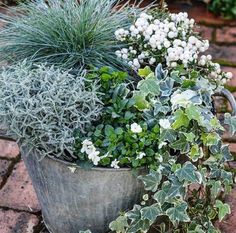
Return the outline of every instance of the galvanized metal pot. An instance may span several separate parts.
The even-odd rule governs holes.
[[[26,155],[25,151],[22,151],[22,156],[31,177],[42,211],[44,221],[50,232],[55,233],[77,233],[81,230],[89,229],[94,233],[106,233],[109,229],[108,224],[118,216],[120,211],[134,207],[132,206],[139,201],[143,193],[143,187],[141,182],[137,180],[130,169],[125,169],[93,168],[89,170],[85,170],[78,167],[72,172],[71,164],[54,158],[46,157],[39,161],[39,154],[31,152]],[[140,170],[140,173],[145,172]]]

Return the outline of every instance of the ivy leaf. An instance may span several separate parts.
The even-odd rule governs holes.
[[[166,105],[162,105],[162,103],[160,102],[156,102],[153,107],[154,109],[154,115],[157,115],[158,113],[162,113],[166,114],[170,109],[170,107]]]
[[[141,207],[140,205],[134,205],[133,209],[127,212],[127,216],[131,221],[132,222],[138,221],[141,217],[141,211],[140,213]]]
[[[160,141],[162,141],[165,142],[163,141],[173,142],[175,141],[177,137],[177,133],[172,129],[165,129],[161,131],[160,136]]]
[[[128,228],[127,233],[132,233],[143,232],[147,232],[147,229],[148,231],[152,223],[150,224],[151,223],[147,220],[144,220],[140,219],[140,220],[132,224],[131,225],[129,229]]]
[[[183,133],[186,138],[187,141],[190,142],[194,142],[195,136],[195,134],[191,132],[189,133]]]
[[[125,228],[129,226],[128,224],[127,217],[125,216],[119,216],[116,220],[112,221],[109,225],[109,228],[113,231],[120,233],[124,233],[125,232]]]
[[[138,91],[137,91],[135,92],[134,93],[133,98],[135,103],[136,104],[134,104],[137,109],[140,110],[148,109],[149,108],[149,104],[147,100],[146,99],[146,95]]]
[[[186,162],[180,169],[176,170],[175,174],[181,182],[184,181],[188,181],[193,183],[195,182],[200,183],[200,181],[199,177],[196,172],[197,169],[196,168],[191,162]]]
[[[142,80],[138,83],[137,87],[140,91],[146,95],[151,94],[155,95],[159,95],[160,93],[160,88],[158,83],[155,77],[147,77],[146,79]]]
[[[170,147],[176,150],[182,151],[180,152],[182,153],[188,153],[190,149],[190,145],[189,144],[186,140],[184,136],[181,136],[178,140],[170,144]]]
[[[199,147],[197,144],[196,144],[192,146],[190,152],[190,157],[193,162],[199,161],[197,160],[203,156],[203,153],[202,155]]]
[[[230,132],[232,135],[235,134],[236,130],[236,116],[232,116],[228,113],[225,113],[224,116],[225,118],[224,123],[230,126],[229,127]]]
[[[229,146],[227,145],[223,145],[221,148],[221,152],[223,156],[222,162],[232,161],[233,159],[233,157],[229,149]]]
[[[142,220],[146,220],[144,219],[151,221],[149,222],[154,222],[158,216],[159,216],[163,215],[163,211],[161,210],[160,206],[159,206],[155,204],[154,205],[148,206],[141,209],[141,216]]]
[[[157,171],[151,170],[149,174],[144,176],[139,176],[138,178],[142,180],[145,186],[145,189],[149,191],[155,192],[157,189],[159,185],[162,178],[162,175],[160,171]]]
[[[159,85],[160,85],[161,95],[162,96],[167,97],[165,96],[169,96],[171,95],[174,84],[174,80],[170,78],[166,78],[168,79],[161,81]]]
[[[211,194],[213,198],[216,198],[221,190],[222,187],[221,182],[222,181],[217,181],[213,180],[210,182],[211,188]]]
[[[138,75],[142,77],[147,77],[150,73],[151,75],[152,71],[150,67],[148,66],[147,66],[143,69],[139,69],[138,71]]]
[[[218,211],[219,222],[220,220],[221,222],[226,215],[231,213],[230,207],[229,204],[225,203],[221,202],[223,201],[217,200],[216,201],[216,202],[214,206],[218,209],[219,213]]]
[[[201,134],[201,138],[203,142],[204,145],[209,146],[217,145],[221,138],[220,137],[216,132],[211,132],[213,133],[203,133]]]
[[[169,217],[173,224],[175,224],[177,222],[189,222],[190,220],[190,219],[188,215],[186,209],[187,211],[187,203],[185,202],[181,202],[183,203],[176,204],[174,207],[170,208],[166,211],[166,215]]]
[[[175,198],[175,197],[179,197],[183,198],[183,197],[185,193],[185,189],[182,183],[181,184],[175,176],[171,178],[170,178],[172,182],[171,183],[170,187],[167,193],[166,199]]]
[[[177,129],[183,126],[186,127],[188,127],[189,123],[189,120],[185,113],[184,114],[183,110],[179,109],[174,113],[175,119],[175,120],[172,126],[173,126],[173,129]]]
[[[162,68],[162,64],[160,63],[159,63],[156,68],[155,71],[155,75],[158,80],[163,80],[165,76],[164,72]]]
[[[189,120],[195,120],[200,124],[202,120],[202,119],[199,108],[196,106],[192,104],[188,106],[185,111],[187,116]]]

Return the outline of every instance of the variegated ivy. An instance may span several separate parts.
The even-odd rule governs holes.
[[[121,233],[129,233],[146,232],[151,228],[155,229],[154,232],[164,232],[211,233],[220,231],[213,224],[215,220],[221,221],[230,211],[230,207],[222,201],[225,194],[230,192],[233,181],[233,176],[231,172],[227,171],[226,162],[232,159],[228,146],[222,143],[221,135],[224,130],[219,121],[213,113],[212,95],[220,89],[220,85],[201,76],[199,72],[184,69],[181,65],[173,72],[169,73],[163,70],[159,64],[154,74],[148,67],[138,72],[142,78],[132,96],[135,101],[135,106],[142,114],[149,128],[159,125],[159,131],[156,131],[156,142],[159,146],[155,152],[156,160],[152,163],[150,171],[147,175],[138,178],[143,181],[147,193],[143,197],[142,205],[136,204],[133,209],[120,216],[110,224],[110,230]],[[226,113],[224,123],[229,125],[232,133],[236,132],[236,120]]]

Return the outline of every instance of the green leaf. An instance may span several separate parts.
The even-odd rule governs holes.
[[[154,205],[148,206],[141,209],[141,216],[144,221],[145,219],[151,221],[149,222],[154,222],[158,216],[159,216],[163,215],[163,211],[161,210],[160,206],[159,206],[155,204]]]
[[[189,133],[183,133],[186,138],[187,141],[190,142],[194,142],[195,136],[195,134],[191,132]]]
[[[115,133],[115,132],[114,128],[110,125],[106,125],[105,128],[105,134],[106,136],[110,136]]]
[[[143,94],[148,95],[148,94],[159,95],[160,93],[160,89],[157,79],[154,77],[147,77],[146,79],[142,80],[138,83],[137,87]]]
[[[197,160],[202,157],[202,156],[199,146],[196,144],[192,146],[190,152],[190,157],[193,162],[199,161]]]
[[[201,138],[204,144],[204,145],[208,146],[217,145],[221,138],[220,137],[216,132],[211,132],[213,133],[202,133]]]
[[[137,109],[140,110],[144,110],[149,108],[149,103],[146,99],[146,95],[140,92],[136,91],[137,92],[134,92],[133,98],[135,102],[135,104],[134,104]]]
[[[161,96],[163,97],[167,97],[171,95],[172,93],[173,88],[174,84],[174,80],[170,78],[165,78],[167,79],[163,80],[159,83],[161,92]]]
[[[217,181],[213,180],[210,182],[211,188],[211,194],[213,198],[216,198],[221,190],[222,186],[221,181]]]
[[[160,63],[159,63],[156,68],[155,71],[155,75],[158,80],[162,80],[166,77],[165,76],[164,72],[162,68],[162,64]]]
[[[129,226],[128,224],[127,217],[125,216],[120,216],[114,221],[113,221],[109,224],[109,228],[113,231],[120,233],[125,233],[125,228]]]
[[[223,219],[226,215],[231,213],[230,207],[229,204],[225,203],[221,202],[223,201],[217,200],[216,201],[216,202],[214,206],[218,209],[218,213],[219,221],[222,221]]]
[[[229,127],[229,129],[232,135],[235,134],[236,130],[236,116],[232,116],[228,113],[225,113],[224,117],[225,117],[224,123],[228,125]]]
[[[158,188],[159,185],[162,178],[162,175],[160,171],[157,171],[151,170],[149,174],[144,176],[139,176],[138,178],[142,180],[145,186],[145,189],[150,191],[155,192]]]
[[[187,203],[185,202],[181,202],[183,203],[176,204],[174,207],[170,208],[166,211],[166,215],[169,217],[173,224],[180,222],[189,222],[190,220],[189,216],[188,215],[186,209],[187,211]]]
[[[151,75],[152,71],[150,67],[148,66],[147,66],[143,69],[139,69],[138,71],[138,75],[142,77],[147,77],[150,73]]]
[[[127,212],[127,216],[131,221],[132,222],[138,221],[141,217],[141,211],[140,213],[141,207],[140,205],[134,205],[133,209]]]
[[[183,168],[178,169],[175,173],[175,174],[181,182],[184,181],[188,181],[193,183],[195,182],[200,183],[200,181],[199,177],[196,172],[197,168],[190,162],[186,162],[182,167]]]
[[[198,107],[192,104],[188,106],[187,107],[185,111],[187,116],[189,120],[196,120],[200,125],[201,121],[201,116],[200,111]]]
[[[189,123],[189,120],[185,113],[184,114],[183,110],[179,109],[174,113],[175,119],[175,120],[172,126],[174,128],[172,129],[177,129],[183,126],[186,127],[188,127]]]
[[[218,117],[214,117],[210,120],[210,124],[214,129],[218,130],[217,129],[224,131],[224,129],[220,123],[220,121],[216,118]]]
[[[176,150],[182,151],[180,152],[182,153],[188,153],[190,149],[190,145],[186,140],[184,136],[181,136],[178,140],[170,144],[170,147]]]
[[[127,231],[127,233],[132,233],[143,232],[147,232],[147,229],[148,231],[152,223],[151,224],[149,220],[143,220],[141,219],[136,222],[132,223],[130,227]]]
[[[165,129],[161,131],[160,136],[160,141],[161,141],[165,142],[163,141],[174,142],[176,140],[177,136],[177,134],[174,130],[170,129]]]

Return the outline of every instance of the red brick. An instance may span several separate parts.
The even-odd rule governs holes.
[[[214,29],[210,27],[208,27],[201,25],[202,26],[198,26],[196,29],[197,32],[199,32],[203,39],[206,39],[210,41],[212,40],[212,36],[213,32]]]
[[[231,207],[231,214],[226,216],[224,220],[220,223],[218,223],[216,224],[219,229],[224,233],[235,233],[236,231],[236,187],[235,185],[231,193],[231,194],[226,197],[226,201]]]
[[[6,183],[0,191],[0,206],[3,207],[13,208],[13,209],[30,211],[32,212],[36,212],[40,210],[36,195],[29,177],[24,164],[22,160],[16,166],[11,175],[8,179]]]
[[[236,64],[236,46],[220,46],[215,44],[211,44],[209,49],[206,52],[206,54],[210,54],[212,55],[214,60],[220,60],[225,62],[232,63]]]
[[[216,40],[217,42],[230,43],[236,43],[236,27],[224,27],[220,29],[217,29],[216,32]]]
[[[229,146],[231,152],[235,154],[236,152],[236,143],[230,143]]]
[[[220,17],[215,15],[207,10],[206,4],[200,2],[192,1],[192,4],[186,4],[179,2],[173,1],[169,1],[168,7],[171,12],[175,12],[177,13],[183,11],[188,12],[189,16],[195,19],[197,21],[196,22],[207,25],[211,25],[215,26],[224,25],[232,26],[236,25],[236,20],[224,20],[224,19]]]
[[[9,159],[16,158],[19,154],[19,150],[18,146],[15,142],[11,141],[7,141],[7,140],[0,139],[0,157],[9,158]]]
[[[11,162],[7,160],[0,160],[0,188],[2,184],[2,182],[6,177],[7,174],[10,167]]]
[[[16,212],[12,210],[1,210],[0,208],[0,232],[3,233],[32,233],[34,232],[34,228],[38,223],[39,222],[38,218],[34,215],[28,213],[22,212]]]

